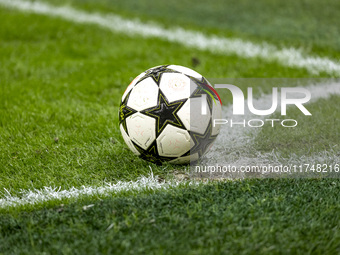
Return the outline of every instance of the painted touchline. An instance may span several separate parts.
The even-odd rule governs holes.
[[[22,190],[20,197],[11,195],[10,192],[4,189],[3,196],[0,200],[0,208],[18,207],[19,206],[39,204],[48,201],[68,199],[72,198],[74,199],[83,196],[99,195],[104,196],[126,191],[141,191],[150,189],[157,190],[165,190],[171,188],[175,188],[181,185],[194,185],[200,182],[190,181],[166,181],[160,182],[153,175],[151,170],[151,174],[147,177],[142,176],[136,181],[125,182],[121,181],[115,184],[109,183],[104,186],[95,187],[87,186],[83,186],[79,188],[72,188],[69,190],[60,190],[60,188],[47,187],[39,190]],[[243,151],[248,151],[257,132],[252,133],[250,139],[249,129],[222,129],[213,149],[208,154],[206,164],[213,164],[224,161],[215,157],[208,157],[217,151],[220,146],[232,146],[241,152],[240,157],[234,162],[230,161],[229,164],[238,165],[261,164],[271,162],[280,163],[275,154],[271,153],[256,155],[256,157],[250,157],[246,154],[242,154]],[[328,84],[314,85],[306,87],[311,93],[314,101],[320,98],[326,98],[333,94],[340,94],[340,84],[336,83]],[[258,99],[254,100],[254,105],[266,105],[271,99],[271,95],[265,95]],[[232,114],[232,106],[225,106],[224,111],[227,115]],[[326,152],[315,155],[316,159],[328,157]],[[227,176],[227,178],[241,178],[244,176]],[[308,157],[309,162],[314,158]],[[293,155],[291,160],[296,160]]]
[[[94,187],[90,186],[83,186],[79,188],[72,187],[70,190],[60,190],[60,187],[44,187],[43,189],[35,190],[22,190],[20,196],[14,196],[6,189],[2,190],[3,196],[0,200],[0,208],[6,208],[40,204],[49,201],[60,201],[66,199],[76,199],[83,196],[89,196],[96,195],[106,197],[112,194],[116,194],[128,191],[133,192],[140,192],[150,190],[165,190],[185,185],[193,185],[198,184],[198,182],[188,181],[183,182],[174,180],[168,181],[159,181],[157,177],[153,175],[152,170],[148,177],[142,176],[135,181],[127,181],[129,182],[120,181],[116,183],[108,183],[103,186]]]
[[[0,0],[0,5],[34,13],[42,14],[61,18],[78,23],[82,23],[95,24],[115,32],[146,37],[154,37],[181,44],[185,46],[230,55],[234,54],[241,57],[260,58],[269,61],[276,61],[283,65],[287,66],[307,69],[310,73],[317,73],[324,72],[330,74],[334,74],[340,71],[340,64],[326,58],[303,56],[302,52],[293,48],[287,49],[277,49],[275,46],[267,44],[257,44],[239,39],[233,39],[214,36],[207,36],[201,33],[195,31],[185,30],[181,28],[165,29],[160,26],[147,24],[134,20],[124,19],[117,15],[104,15],[96,13],[90,13],[82,11],[69,7],[58,7],[37,1],[31,2],[19,0]],[[59,200],[69,198],[75,198],[85,195],[91,195],[98,194],[102,195],[116,193],[123,191],[132,190],[139,191],[145,189],[164,189],[172,187],[177,187],[182,182],[167,182],[159,183],[152,175],[148,177],[141,177],[136,181],[124,182],[120,182],[99,187],[92,187],[72,188],[69,190],[60,190],[50,187],[40,190],[30,190],[22,191],[22,196],[18,197],[12,196],[8,193],[4,198],[0,199],[0,208],[39,203],[52,200]],[[314,86],[316,96],[324,98],[329,96],[330,94],[339,92],[339,83],[334,86]],[[237,137],[240,142],[247,138],[245,133],[230,134],[228,139]],[[243,164],[250,162],[244,159]],[[263,102],[259,101],[255,104]]]
[[[311,56],[307,56],[300,50],[292,48],[285,48],[279,49],[275,46],[267,43],[257,44],[237,38],[229,38],[210,35],[205,35],[197,31],[184,29],[179,27],[168,29],[156,24],[149,24],[141,22],[137,20],[122,18],[121,16],[112,14],[107,15],[98,13],[91,13],[73,8],[68,6],[54,6],[40,1],[8,0],[0,0],[0,5],[24,11],[60,18],[77,23],[81,23],[94,24],[112,31],[130,35],[137,36],[157,38],[180,44],[184,46],[226,55],[236,55],[243,58],[259,58],[271,62],[277,62],[284,66],[298,68],[302,68],[313,74],[318,74],[322,72],[332,75],[338,75],[340,72],[340,63],[325,57]]]

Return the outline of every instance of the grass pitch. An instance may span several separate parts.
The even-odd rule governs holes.
[[[148,175],[151,167],[155,175],[166,178],[174,172],[185,168],[168,165],[158,166],[143,161],[132,155],[125,145],[118,128],[118,110],[120,98],[129,82],[141,72],[153,66],[169,63],[191,67],[209,78],[269,77],[312,77],[306,70],[290,68],[263,60],[219,55],[188,48],[156,39],[127,36],[90,25],[79,25],[56,18],[26,13],[0,7],[1,24],[0,31],[0,200],[6,197],[5,189],[15,196],[20,196],[20,190],[37,189],[49,186],[65,189],[87,185],[99,186],[107,182],[136,180],[140,175]],[[339,179],[293,180],[272,179],[225,182],[161,191],[126,192],[106,197],[82,197],[78,200],[50,201],[42,204],[2,209],[0,213],[0,254],[50,254],[119,253],[192,254],[225,253],[245,254],[254,253],[280,254],[285,253],[335,254],[340,252],[339,211]],[[174,25],[223,36],[233,36],[256,42],[266,41],[278,46],[298,47],[311,54],[338,59],[340,46],[339,21],[337,15],[338,3],[334,1],[284,2],[278,7],[267,1],[236,1],[227,6],[220,1],[195,4],[191,1],[171,1],[166,4],[151,0],[138,2],[126,1],[95,1],[47,1],[56,4],[66,4],[92,12],[106,13],[111,11],[128,18],[134,17],[145,21],[154,20],[169,28]],[[256,148],[263,153],[273,149],[287,157],[291,152],[304,157],[326,149],[339,156],[339,95],[326,100],[319,100],[310,105],[316,117],[302,123],[303,132],[287,132],[277,129],[263,129],[255,140]],[[264,86],[260,89],[267,93],[271,87]],[[315,77],[329,77],[325,73]],[[297,112],[292,112],[292,117],[297,116]]]
[[[324,254],[337,254],[340,250],[339,216],[340,202],[338,194],[340,190],[339,182],[330,179],[324,180],[299,180],[285,179],[277,180],[268,179],[262,180],[229,181],[195,187],[169,191],[109,198],[101,201],[86,199],[73,204],[27,213],[14,213],[0,216],[0,250],[15,254],[38,254],[42,253],[55,254],[219,254]]]
[[[2,145],[0,149],[3,172],[0,179],[0,185],[14,193],[20,189],[39,188],[46,186],[61,186],[65,188],[86,184],[99,185],[106,181],[129,180],[134,179],[142,174],[146,175],[150,172],[149,164],[137,158],[126,148],[118,127],[118,109],[121,96],[128,85],[135,76],[152,66],[167,63],[174,63],[191,67],[192,57],[198,57],[202,63],[195,69],[199,72],[214,77],[222,77],[226,75],[232,77],[272,77],[277,75],[294,77],[307,76],[307,71],[285,68],[256,59],[251,60],[215,55],[186,48],[154,39],[132,38],[100,29],[95,26],[86,26],[33,14],[23,14],[13,10],[2,9],[1,14],[4,20],[0,29],[0,35],[4,42],[0,56],[3,68],[0,70],[2,91],[1,96],[2,113],[0,117],[1,129],[0,136]],[[153,166],[154,173],[162,175],[170,168]],[[25,24],[31,24],[29,30],[25,29]]]
[[[340,135],[339,130],[340,122],[339,113],[340,111],[339,96],[333,96],[327,99],[320,99],[316,102],[308,105],[308,109],[313,113],[309,118],[302,115],[299,109],[290,109],[287,119],[296,119],[299,123],[297,129],[287,129],[277,124],[273,129],[269,126],[262,129],[260,133],[256,138],[256,148],[261,151],[266,152],[273,151],[271,150],[277,151],[284,157],[288,157],[292,152],[299,157],[308,156],[324,151],[331,151],[340,157],[340,152],[339,139]],[[279,116],[273,116],[275,117],[279,118]]]

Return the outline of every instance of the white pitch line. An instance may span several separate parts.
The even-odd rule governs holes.
[[[222,166],[226,166],[230,165],[239,168],[242,166],[259,166],[269,164],[281,165],[285,163],[310,162],[328,162],[339,163],[339,157],[328,152],[321,152],[309,157],[303,157],[299,158],[292,153],[289,159],[284,159],[282,158],[274,152],[262,154],[255,150],[254,141],[260,129],[258,128],[244,127],[240,125],[237,125],[231,128],[229,123],[225,125],[221,125],[220,133],[212,148],[206,155],[202,165],[210,166],[214,166],[218,165]],[[317,101],[319,99],[328,98],[332,95],[340,95],[340,83],[332,83],[318,84],[303,87],[311,92],[311,99],[309,103]],[[222,107],[223,118],[228,120],[233,119],[233,122],[240,122],[244,120],[257,119],[270,119],[270,116],[255,116],[245,109],[245,116],[234,116],[232,105]],[[255,108],[268,109],[271,107],[272,101],[272,94],[268,95],[263,95],[259,98],[253,100]],[[243,178],[245,174],[238,172],[236,173],[227,174],[222,177],[231,178]],[[280,112],[280,107],[278,105],[277,112]],[[308,110],[308,103],[306,107]]]
[[[142,176],[136,181],[124,182],[120,181],[116,184],[110,183],[100,187],[83,186],[80,188],[72,188],[69,190],[61,190],[58,188],[46,187],[40,190],[22,190],[20,196],[12,196],[5,188],[2,194],[0,201],[0,208],[5,208],[39,204],[49,201],[59,201],[65,199],[76,199],[83,196],[87,196],[98,195],[107,197],[114,194],[126,191],[139,192],[147,190],[164,190],[178,187],[182,185],[196,185],[200,182],[192,181],[166,181],[159,182],[157,178],[151,173],[149,177]],[[243,128],[229,128],[222,126],[219,136],[211,150],[206,156],[205,165],[216,165],[216,162],[223,166],[223,163],[238,166],[274,164],[280,164],[280,160],[275,153],[259,154],[254,153],[253,142],[257,133],[257,129]],[[340,94],[340,83],[334,83],[332,84],[324,84],[305,87],[312,93],[312,100],[314,101],[320,98],[326,98],[334,94]],[[288,162],[291,163],[301,160],[305,162],[318,162],[323,159],[326,162],[333,162],[339,158],[332,153],[323,152],[311,157],[297,158],[296,155],[292,155]],[[263,108],[270,107],[271,95],[265,95],[258,99],[254,100],[254,106],[262,105]],[[223,112],[226,118],[232,118],[232,106],[224,107]],[[237,172],[235,175],[222,176],[226,178],[244,178],[243,174]],[[244,118],[248,119],[252,117],[251,113],[247,113]]]
[[[68,190],[60,190],[60,187],[48,187],[38,190],[22,190],[20,196],[12,196],[8,190],[4,189],[2,197],[0,200],[0,208],[5,208],[40,204],[49,201],[60,201],[64,199],[76,199],[80,197],[97,195],[107,197],[113,194],[129,191],[138,193],[139,192],[150,190],[165,190],[178,187],[182,185],[194,185],[199,183],[192,181],[179,181],[173,180],[165,182],[165,181],[160,182],[152,173],[147,177],[142,176],[136,181],[132,181],[126,182],[120,181],[114,184],[112,183],[108,183],[104,186],[95,187],[87,186],[83,186],[79,188],[72,188]]]
[[[40,1],[8,0],[0,0],[0,5],[24,11],[60,18],[77,23],[94,24],[112,31],[135,36],[141,36],[147,38],[157,38],[180,44],[187,47],[210,51],[210,52],[228,55],[236,55],[243,58],[259,58],[271,62],[277,62],[281,65],[296,68],[302,68],[313,74],[325,73],[338,76],[340,72],[340,62],[322,57],[305,55],[301,50],[292,48],[285,48],[279,49],[275,46],[267,43],[257,44],[237,38],[232,38],[220,37],[212,35],[205,35],[197,31],[183,29],[179,27],[175,27],[171,29],[166,29],[160,25],[143,23],[135,19],[126,19],[114,14],[106,15],[98,13],[91,13],[79,10],[66,6],[54,6]]]
[[[303,56],[302,51],[292,48],[279,50],[275,46],[267,44],[256,44],[238,39],[225,38],[214,36],[207,36],[201,33],[180,28],[165,29],[160,26],[142,23],[136,20],[128,20],[116,15],[105,15],[93,13],[89,13],[69,7],[58,7],[37,1],[32,2],[17,0],[0,0],[0,5],[13,8],[24,11],[62,18],[77,23],[83,23],[94,24],[111,30],[111,31],[146,37],[151,37],[163,39],[190,47],[228,55],[235,55],[247,58],[261,58],[268,61],[276,61],[283,65],[287,66],[307,69],[310,73],[316,73],[325,72],[329,74],[338,74],[340,70],[339,63],[326,58]],[[163,189],[174,188],[184,183],[194,184],[194,182],[164,182],[160,183],[152,175],[148,177],[141,177],[136,181],[124,182],[120,182],[99,187],[84,186],[80,188],[72,188],[69,190],[60,190],[56,188],[46,187],[41,190],[23,190],[20,197],[13,196],[5,190],[4,198],[0,199],[0,208],[15,207],[23,205],[41,203],[52,200],[60,200],[70,198],[77,198],[81,196],[102,195],[104,196],[125,191],[139,191],[153,189]],[[245,154],[241,160],[243,151],[250,148],[250,144],[253,140],[247,133],[250,129],[229,129],[227,130],[222,128],[219,138],[210,154],[222,145],[225,149],[229,144],[231,148],[236,148],[241,154],[235,162],[247,164],[259,158],[247,158]],[[339,84],[335,84],[327,86],[324,85],[320,86],[310,87],[312,94],[318,93],[313,98],[327,98],[330,94],[335,93],[340,94],[339,88]],[[265,96],[253,103],[256,105],[264,105],[270,102],[270,96]],[[227,108],[227,115],[230,116],[230,108]]]

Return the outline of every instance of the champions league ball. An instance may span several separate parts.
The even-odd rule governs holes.
[[[132,152],[142,158],[153,163],[160,164],[165,161],[180,164],[184,164],[196,161],[209,149],[219,133],[219,126],[213,126],[213,119],[221,119],[221,101],[217,93],[203,76],[196,72],[186,67],[175,65],[162,65],[150,69],[142,73],[135,78],[127,88],[122,97],[119,112],[119,120],[120,130],[125,142]]]

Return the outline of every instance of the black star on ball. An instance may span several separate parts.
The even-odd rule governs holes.
[[[159,85],[160,80],[163,73],[172,73],[177,72],[171,69],[167,68],[169,66],[167,65],[163,65],[158,67],[152,68],[146,71],[146,74],[142,77],[140,78],[139,82],[140,82],[145,79],[149,77],[150,77],[154,80],[157,85]]]
[[[146,114],[144,115],[150,116],[156,119],[156,136],[158,136],[163,130],[167,124],[169,124],[185,129],[184,125],[180,119],[177,114],[180,109],[187,99],[174,101],[176,102],[169,103],[164,94],[160,91],[158,97],[158,102],[157,106],[141,111],[141,113]]]
[[[216,93],[209,84],[207,80],[203,77],[202,80],[199,80],[193,77],[191,77],[194,82],[197,86],[197,87],[190,97],[193,98],[197,97],[201,97],[202,94],[206,94],[207,95],[207,99],[210,111],[212,113],[213,104],[216,104],[220,99],[216,94]]]
[[[139,157],[145,160],[149,161],[158,165],[160,165],[165,161],[169,161],[176,158],[177,157],[169,157],[159,156],[157,148],[157,144],[155,140],[146,150],[145,150],[138,145],[133,141],[132,142],[137,150],[139,151],[140,155]]]
[[[191,136],[193,143],[194,141],[194,145],[190,150],[190,155],[192,155],[197,152],[198,152],[199,156],[201,157],[207,150],[214,141],[216,139],[217,135],[211,135],[212,131],[212,127],[211,120],[209,124],[209,125],[204,134],[203,135],[195,132],[192,132],[191,130],[190,135]]]
[[[129,134],[128,131],[126,124],[126,118],[137,112],[137,111],[127,106],[127,102],[129,97],[131,93],[131,90],[126,96],[123,102],[122,101],[120,106],[119,113],[119,123],[122,124],[123,127],[126,133]]]

